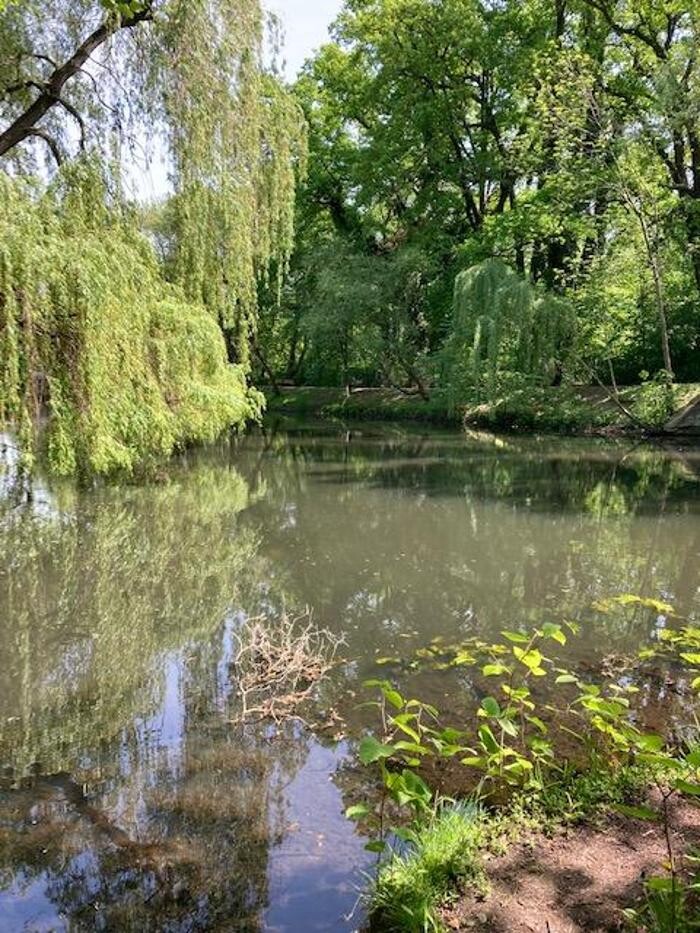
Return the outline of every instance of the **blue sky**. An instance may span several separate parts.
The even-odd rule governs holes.
[[[328,27],[340,11],[342,0],[266,0],[265,6],[280,16],[284,26],[285,36],[284,56],[287,64],[287,77],[293,78],[311,53],[327,40]]]

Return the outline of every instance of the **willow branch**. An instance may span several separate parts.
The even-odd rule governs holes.
[[[36,135],[36,124],[57,104],[66,105],[62,98],[62,91],[67,82],[80,71],[94,52],[105,43],[116,30],[133,28],[141,23],[152,19],[152,10],[150,4],[130,17],[115,21],[107,20],[91,33],[65,62],[53,71],[43,86],[42,90],[33,102],[4,132],[0,133],[0,156],[5,155],[19,144],[30,136]]]
[[[58,166],[61,166],[63,161],[63,157],[59,147],[54,139],[45,129],[34,127],[28,131],[27,136],[37,137],[42,139],[48,146]]]

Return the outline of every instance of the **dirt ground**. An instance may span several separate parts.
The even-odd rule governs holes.
[[[668,858],[662,825],[623,817],[613,817],[602,827],[580,827],[551,838],[536,837],[514,846],[503,856],[492,858],[485,864],[490,883],[490,894],[484,899],[467,896],[444,912],[443,919],[448,927],[455,930],[475,930],[493,933],[570,933],[574,931],[613,931],[623,929],[622,910],[636,905],[642,893],[645,877],[661,874]],[[700,844],[700,808],[683,802],[672,813],[672,828],[675,852],[680,853]]]

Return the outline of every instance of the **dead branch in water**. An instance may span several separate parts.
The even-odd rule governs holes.
[[[246,620],[235,634],[238,649],[232,665],[235,673],[237,691],[243,709],[236,721],[241,722],[252,718],[280,722],[291,719],[302,719],[298,714],[299,707],[308,700],[336,662],[336,652],[342,640],[327,630],[317,628],[309,615],[291,618],[285,614],[277,620],[261,617]]]

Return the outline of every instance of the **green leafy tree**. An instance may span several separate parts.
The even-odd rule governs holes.
[[[295,180],[304,160],[304,124],[298,105],[262,63],[263,16],[257,0],[184,3],[180,0],[82,0],[76,3],[10,4],[0,11],[0,154],[9,173],[0,177],[4,193],[0,361],[4,384],[0,404],[2,421],[18,426],[28,462],[35,451],[43,409],[49,409],[49,459],[60,472],[128,470],[179,445],[209,438],[255,413],[245,386],[251,338],[257,326],[257,285],[274,270],[282,278],[292,246]],[[167,267],[159,268],[124,204],[121,182],[124,168],[140,137],[160,135],[168,150],[174,194],[170,208],[170,253]],[[43,150],[60,166],[53,191],[43,198],[19,181],[40,171]],[[74,172],[68,165],[69,155],[88,167]]]

